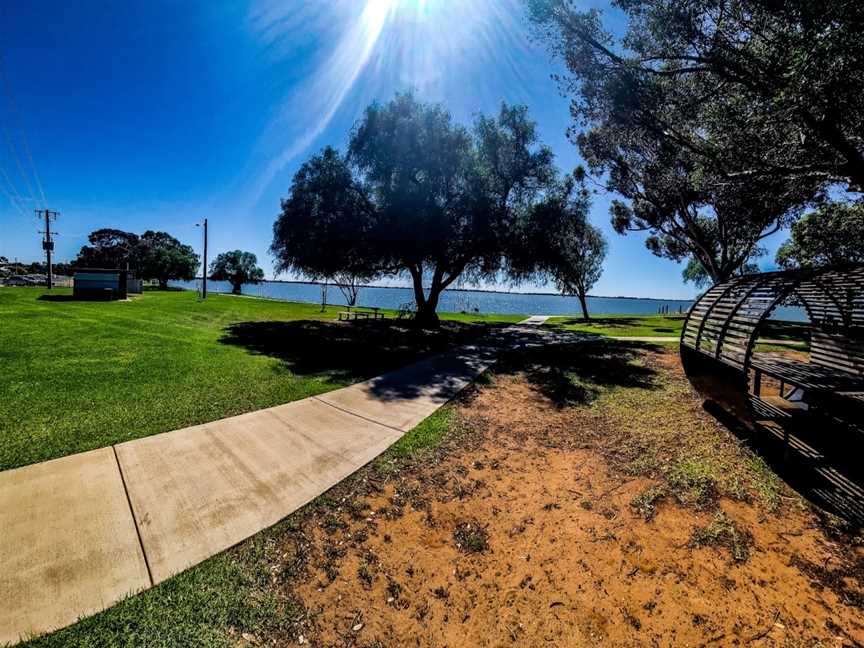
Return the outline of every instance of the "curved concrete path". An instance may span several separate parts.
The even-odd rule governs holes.
[[[483,346],[466,346],[368,381],[311,398],[0,473],[0,645],[61,628],[161,582],[279,521],[366,464],[468,385],[494,361],[497,350],[519,344],[535,345],[562,339],[532,327],[511,327],[500,332]]]

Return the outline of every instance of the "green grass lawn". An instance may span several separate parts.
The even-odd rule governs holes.
[[[592,317],[589,323],[578,317],[556,317],[548,319],[545,325],[583,333],[592,333],[603,336],[628,337],[669,337],[671,341],[678,342],[686,315],[672,314],[667,316],[655,315],[603,315]],[[806,351],[809,347],[809,324],[769,320],[762,326],[760,338],[781,341],[781,343],[758,344],[757,351],[771,351],[789,349]]]
[[[676,338],[680,337],[685,315],[672,314],[667,316],[655,315],[603,315],[593,316],[589,322],[585,322],[581,317],[556,317],[548,319],[545,325],[578,332],[584,332],[607,336],[638,337],[669,337]]]
[[[472,338],[486,328],[475,324],[499,324],[522,319],[518,316],[443,315],[453,322],[434,333],[415,332],[393,322],[360,322],[337,326],[332,323],[341,307],[329,307],[322,313],[319,305],[215,295],[200,303],[195,292],[149,292],[125,302],[73,302],[68,289],[0,288],[0,460],[0,471],[311,396],[408,364],[419,357]]]

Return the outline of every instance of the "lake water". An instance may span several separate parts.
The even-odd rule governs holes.
[[[498,292],[450,290],[442,294],[439,304],[439,312],[468,312],[537,315],[569,315],[581,312],[577,298],[548,294],[530,294],[511,292]],[[688,300],[588,297],[589,311],[593,314],[656,314],[661,306],[668,307],[669,312],[686,312],[693,303]],[[263,282],[259,284],[243,286],[243,294],[289,301],[316,303],[321,303],[321,288],[319,284],[287,282]],[[413,290],[406,288],[392,288],[371,287],[361,289],[357,305],[397,309],[403,304],[413,301]],[[330,304],[346,305],[344,297],[339,289],[332,285],[328,287],[327,300]],[[228,282],[208,281],[208,291],[213,292],[231,292]],[[196,290],[200,281],[171,282],[173,286]]]
[[[577,298],[550,294],[529,294],[525,293],[460,290],[447,290],[440,297],[439,312],[477,312],[483,314],[566,315],[582,314]],[[693,300],[651,299],[620,297],[588,297],[588,308],[591,315],[612,314],[633,314],[644,315],[657,314],[661,307],[668,308],[668,313],[687,312],[693,304]],[[321,285],[301,282],[279,282],[267,281],[259,284],[243,286],[244,295],[289,301],[315,303],[321,303]],[[409,288],[368,287],[361,289],[357,305],[396,309],[402,305],[413,300],[413,290]],[[804,311],[798,308],[780,307],[773,313],[772,318],[793,321],[807,321]],[[340,290],[330,284],[327,295],[327,303],[341,305],[347,304]],[[219,293],[231,293],[229,282],[208,281],[208,291]],[[178,281],[170,282],[172,286],[195,290],[199,288],[200,281]]]

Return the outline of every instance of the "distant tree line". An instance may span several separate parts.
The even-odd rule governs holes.
[[[11,260],[4,256],[0,256],[0,270],[7,274],[47,274],[47,265],[45,261],[39,261],[26,263],[18,262]],[[75,271],[71,263],[62,262],[52,264],[55,275],[62,275],[69,276]]]

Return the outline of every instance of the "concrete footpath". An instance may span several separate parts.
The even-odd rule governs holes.
[[[363,466],[457,394],[489,366],[501,348],[521,344],[542,344],[549,336],[533,327],[510,327],[485,346],[466,346],[371,380],[311,398],[0,473],[0,645],[65,626],[108,607],[127,596],[145,590],[276,523]]]

